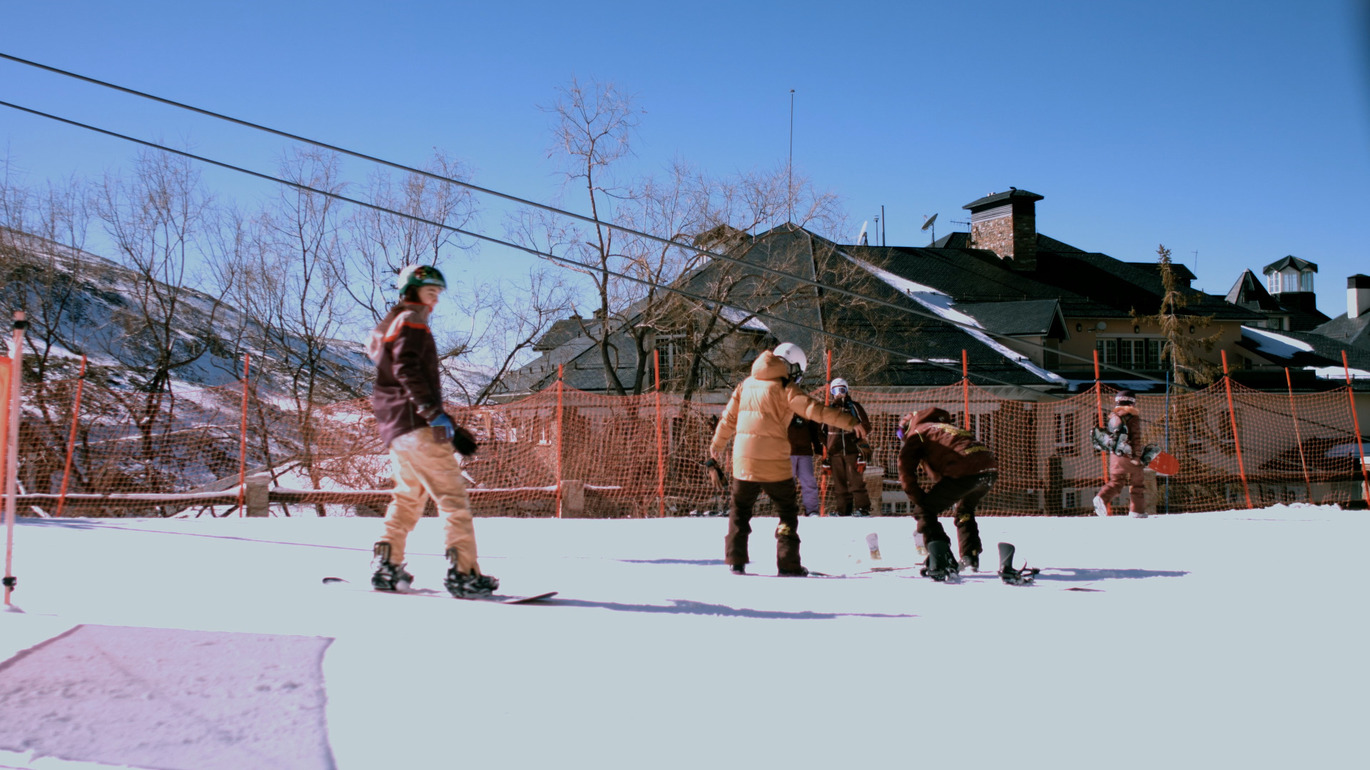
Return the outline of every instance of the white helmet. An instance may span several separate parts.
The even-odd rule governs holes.
[[[807,356],[801,348],[793,343],[786,342],[779,345],[774,349],[773,354],[789,363],[789,378],[797,384],[807,366]]]
[[[830,392],[835,396],[843,396],[847,394],[849,390],[848,382],[843,378],[835,378],[830,384]]]

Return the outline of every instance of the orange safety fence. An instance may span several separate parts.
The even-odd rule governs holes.
[[[311,512],[320,515],[380,515],[387,501],[389,464],[366,399],[313,406],[235,386],[178,387],[171,393],[150,394],[74,379],[24,384],[19,460],[20,515],[127,516]],[[618,397],[578,391],[557,385],[513,403],[473,407],[449,406],[449,413],[478,437],[481,451],[465,463],[472,505],[477,515],[633,517],[679,516],[726,510],[727,500],[710,486],[702,465],[721,405],[686,401],[673,393]],[[1368,498],[1350,386],[1315,394],[1255,391],[1224,380],[1202,391],[1138,396],[1146,443],[1156,443],[1180,459],[1180,473],[1156,479],[1151,504],[1162,512],[1222,510],[1289,502],[1350,503]],[[990,515],[1078,515],[1092,512],[1091,499],[1104,480],[1089,430],[1098,423],[1098,403],[1112,404],[1112,390],[1094,388],[1060,400],[1027,402],[1004,399],[968,383],[895,394],[852,390],[874,423],[867,480],[884,514],[907,514],[910,505],[897,484],[895,427],[901,414],[940,406],[996,451],[1000,479],[979,510]]]

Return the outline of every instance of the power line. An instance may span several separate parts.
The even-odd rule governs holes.
[[[303,192],[319,195],[442,229],[520,251],[567,266],[600,271],[617,278],[667,291],[702,303],[732,308],[749,316],[784,324],[839,340],[863,346],[898,357],[908,359],[915,358],[907,352],[820,329],[795,321],[697,294],[679,288],[544,252],[537,249],[404,212],[366,201],[192,153],[11,103],[0,100],[1,106],[59,122],[260,179],[285,185]],[[1008,386],[1021,388],[1025,386],[978,373],[981,379]],[[925,360],[929,365],[957,373],[961,371],[954,367]]]
[[[468,182],[367,154],[127,87],[0,52],[0,58],[188,111],[409,173],[459,186],[472,191],[598,226],[602,226],[664,245],[685,249],[712,259],[717,259],[879,306],[931,320],[1045,352],[1049,350],[1045,345],[993,332],[983,328],[873,297],[774,268],[671,239],[498,191]],[[6,103],[10,107],[136,142],[140,140]],[[1141,380],[1158,383],[1163,380],[1136,371],[1101,363],[1100,367]],[[1057,350],[1051,350],[1059,357],[1092,364],[1092,359]],[[162,145],[148,144],[159,149],[169,150]]]

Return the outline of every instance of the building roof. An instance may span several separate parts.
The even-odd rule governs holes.
[[[1316,273],[1318,269],[1316,264],[1291,255],[1288,255],[1268,265],[1263,268],[1263,273],[1268,275],[1273,272],[1281,271],[1287,267],[1293,267],[1301,272],[1307,270]]]
[[[961,208],[975,212],[1011,202],[1033,202],[1044,199],[1044,196],[1024,190],[1010,187],[1009,191],[1000,193],[991,193],[970,203]]]
[[[1370,313],[1365,313],[1355,318],[1350,318],[1348,314],[1344,313],[1316,327],[1312,332],[1326,337],[1336,342],[1364,349],[1370,349]]]
[[[1264,312],[1278,312],[1284,309],[1265,288],[1263,284],[1250,269],[1246,269],[1241,275],[1225,297],[1226,301],[1249,309]]]
[[[728,259],[711,259],[672,285],[696,297],[712,297],[723,276],[741,279],[750,269],[770,282],[762,295],[749,298],[760,322],[749,324],[765,345],[790,341],[813,353],[820,344],[856,340],[876,346],[888,360],[860,383],[864,387],[928,387],[959,382],[963,350],[972,372],[987,383],[1037,388],[1066,387],[1066,381],[999,341],[999,337],[1067,337],[1064,318],[1118,319],[1158,313],[1164,288],[1156,265],[1128,262],[1088,252],[1039,234],[1037,268],[1024,270],[1004,261],[990,251],[969,247],[969,233],[951,233],[928,247],[892,247],[836,244],[792,224],[736,241]],[[597,346],[582,336],[556,357],[565,360],[567,385],[586,390],[603,390],[605,378]],[[1202,292],[1183,289],[1188,301],[1183,313],[1245,323],[1262,318],[1260,313]],[[611,336],[621,374],[631,373],[637,363],[627,334]],[[524,368],[539,382],[524,383],[528,390],[546,386],[549,366],[541,360]],[[1016,198],[1041,199],[1028,191],[1013,190],[980,199],[991,204]],[[766,275],[760,264],[798,276],[792,282]],[[879,301],[872,304],[828,287],[837,287]],[[1193,275],[1181,265],[1175,274],[1183,281]]]

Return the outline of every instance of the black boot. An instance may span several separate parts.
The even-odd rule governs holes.
[[[457,567],[457,555],[455,549],[448,549],[447,555],[451,565],[445,578],[444,584],[448,591],[456,598],[472,599],[489,597],[499,586],[499,580],[492,576],[480,574],[478,571],[460,572]]]
[[[373,548],[373,564],[375,571],[372,577],[372,588],[379,591],[405,591],[409,589],[413,580],[413,576],[405,570],[403,564],[395,564],[390,561],[391,546],[389,542],[381,541],[375,544]]]
[[[929,555],[921,574],[938,582],[957,582],[959,578],[959,565],[952,553],[949,542],[944,540],[939,540],[928,543]]]

